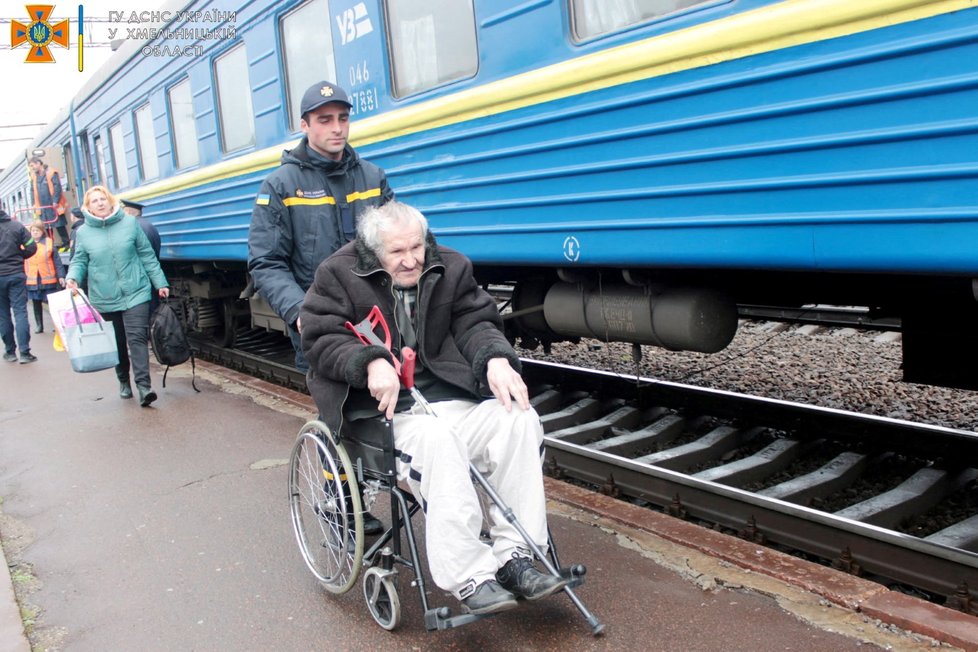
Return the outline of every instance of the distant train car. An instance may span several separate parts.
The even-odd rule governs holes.
[[[163,260],[196,329],[229,341],[239,323],[282,328],[260,297],[249,292],[246,265],[249,220],[258,185],[301,135],[296,106],[303,89],[325,77],[346,87],[355,103],[351,140],[361,155],[385,168],[397,196],[423,210],[440,242],[468,253],[485,283],[515,283],[509,332],[532,344],[584,336],[711,352],[727,346],[737,327],[737,304],[854,304],[903,321],[905,379],[978,388],[978,252],[978,8],[973,0],[319,0],[283,1],[182,2],[131,17],[131,37],[34,146],[62,146],[74,162],[72,183],[82,188],[99,181],[144,204],[163,237]]]

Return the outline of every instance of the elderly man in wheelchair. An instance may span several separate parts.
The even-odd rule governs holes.
[[[475,282],[470,261],[457,251],[437,245],[421,212],[395,200],[363,215],[358,226],[358,238],[320,264],[301,311],[302,343],[309,364],[308,386],[328,430],[337,434],[363,420],[386,417],[392,425],[397,478],[407,483],[425,513],[427,559],[433,583],[460,599],[463,612],[480,616],[515,608],[518,598],[536,600],[567,589],[571,574],[539,571],[530,550],[545,551],[549,542],[541,465],[543,430],[520,374],[520,361],[501,331],[501,320],[494,300]],[[355,326],[370,315],[391,326],[387,340],[416,352],[415,389],[404,388],[398,357],[377,338],[358,337]],[[483,512],[470,469],[480,471],[517,518],[517,528],[498,503],[488,506],[489,543],[482,537]]]

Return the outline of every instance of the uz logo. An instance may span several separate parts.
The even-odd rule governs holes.
[[[336,16],[336,20],[341,37],[341,44],[345,45],[360,37],[372,32],[372,25],[367,13],[367,9],[363,3],[359,3],[351,9],[347,9],[340,15]]]

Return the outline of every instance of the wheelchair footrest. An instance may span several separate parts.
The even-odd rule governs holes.
[[[586,568],[580,564],[576,564],[568,567],[562,567],[558,569],[560,576],[568,581],[567,588],[574,588],[584,584],[584,577],[586,573]]]
[[[451,610],[447,607],[437,607],[439,608],[429,609],[425,612],[424,617],[425,626],[428,631],[452,629],[475,621],[486,617],[492,614],[482,615],[463,613],[453,616],[451,614]]]

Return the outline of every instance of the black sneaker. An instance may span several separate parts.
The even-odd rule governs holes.
[[[19,359],[20,364],[27,364],[32,363],[37,361],[37,357],[29,352],[22,352],[20,355],[20,361]]]
[[[363,531],[365,536],[375,536],[383,533],[386,529],[382,521],[369,512],[365,511],[363,514]]]
[[[487,580],[478,586],[472,594],[461,600],[463,610],[472,614],[480,615],[500,612],[515,608],[518,604],[514,595],[500,586],[496,580]]]
[[[16,362],[17,360],[17,356],[15,352],[7,352],[3,354],[3,359],[8,362]]]
[[[518,597],[522,597],[532,601],[546,597],[562,589],[569,583],[569,579],[555,576],[541,572],[534,567],[532,559],[513,553],[513,558],[497,571],[496,578],[501,586]]]

